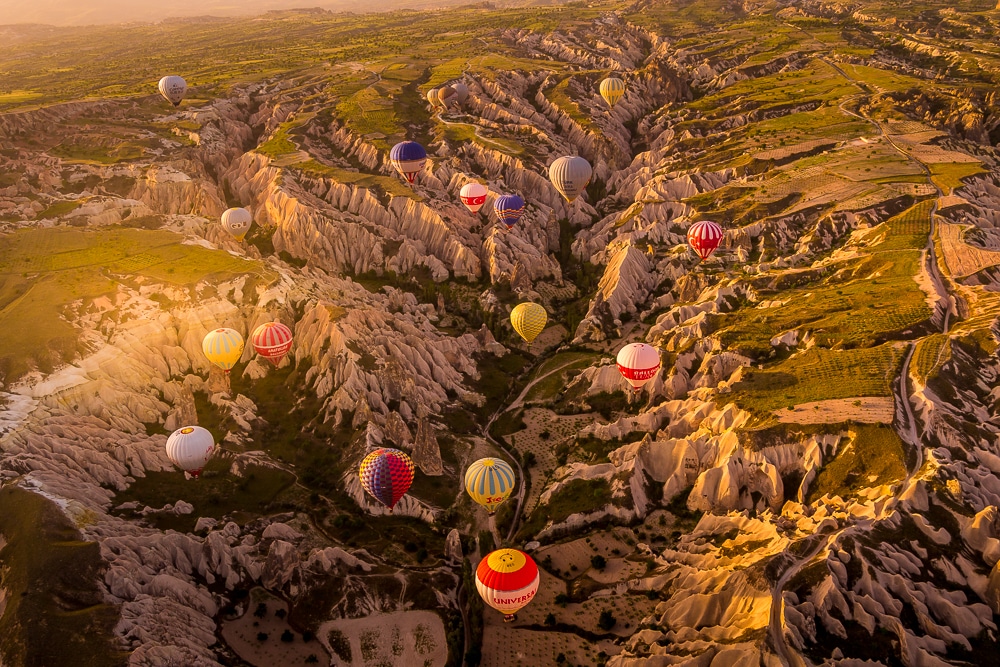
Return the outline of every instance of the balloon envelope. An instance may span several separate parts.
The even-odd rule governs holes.
[[[504,460],[493,458],[483,458],[472,463],[467,470],[465,476],[465,484],[467,492],[474,501],[486,508],[491,516],[498,507],[510,497],[515,484],[515,476],[513,468]]]
[[[515,549],[504,548],[491,552],[480,561],[476,573],[476,583],[477,589],[484,602],[505,615],[504,621],[513,621],[513,615],[529,603],[537,593],[540,579],[538,567],[528,554]]]
[[[495,200],[494,205],[494,210],[499,220],[505,224],[508,229],[512,228],[524,214],[525,204],[524,199],[517,195],[502,195]]]
[[[228,373],[241,357],[244,349],[244,340],[240,334],[231,328],[220,328],[208,333],[203,340],[203,352],[210,362],[221,368]]]
[[[529,344],[544,330],[547,320],[547,313],[543,306],[530,302],[526,302],[517,305],[511,312],[510,319],[512,325],[516,332]]]
[[[584,158],[577,156],[565,156],[557,159],[549,166],[549,175],[552,183],[568,202],[572,202],[585,190],[591,179],[593,171],[589,162]]]
[[[687,237],[690,245],[702,260],[707,259],[717,248],[720,244],[724,234],[721,226],[714,222],[710,221],[700,221],[691,225],[688,230]]]
[[[168,438],[166,445],[166,454],[173,464],[196,477],[200,475],[202,469],[212,457],[215,451],[215,440],[209,431],[199,426],[186,426],[173,432]]]
[[[251,335],[251,342],[256,352],[276,366],[281,362],[291,348],[293,340],[292,331],[286,326],[279,322],[268,322],[257,327]]]
[[[451,85],[445,85],[438,90],[438,96],[442,106],[449,107],[457,106],[459,103],[459,99],[457,91]]]
[[[438,96],[438,88],[431,88],[426,94],[426,100],[430,103],[432,107],[437,107],[440,103]]]
[[[644,343],[633,343],[622,347],[617,356],[617,365],[620,372],[636,392],[658,373],[661,363],[660,355],[657,349]]]
[[[600,85],[600,94],[611,108],[618,102],[625,93],[625,85],[624,81],[616,77],[610,77],[603,80]]]
[[[221,217],[221,223],[224,229],[232,235],[238,241],[242,242],[246,234],[249,230],[252,224],[252,216],[248,210],[244,208],[230,208],[223,213]]]
[[[469,89],[464,83],[459,82],[452,84],[452,85],[458,96],[458,105],[464,105],[468,98],[469,94]]]
[[[480,210],[485,203],[488,193],[487,188],[478,182],[470,182],[463,186],[460,193],[460,198],[462,202],[471,212],[476,213]]]
[[[380,448],[368,454],[360,464],[359,475],[363,489],[391,511],[411,486],[414,476],[414,464],[407,454],[399,450],[388,448]]]
[[[161,78],[158,84],[158,88],[161,95],[175,106],[179,106],[186,94],[187,89],[187,85],[184,79],[179,76],[172,75]]]
[[[395,168],[412,184],[417,174],[422,171],[427,161],[426,151],[421,144],[411,141],[405,141],[397,144],[390,150],[390,160]]]

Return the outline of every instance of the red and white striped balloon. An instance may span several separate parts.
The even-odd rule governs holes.
[[[660,368],[661,362],[659,353],[657,349],[645,343],[632,343],[622,348],[617,355],[617,366],[622,375],[635,391],[639,391],[646,383],[656,375]]]
[[[286,326],[279,322],[268,322],[257,327],[252,334],[251,341],[256,352],[277,367],[291,348],[293,340],[292,331]]]
[[[720,244],[724,234],[722,227],[716,223],[711,221],[700,221],[693,224],[689,227],[687,235],[689,244],[703,261],[707,259],[717,248]]]

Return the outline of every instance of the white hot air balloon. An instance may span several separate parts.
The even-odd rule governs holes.
[[[452,84],[452,85],[458,96],[458,105],[464,105],[469,95],[469,88],[463,83],[460,82]]]
[[[212,457],[216,448],[214,439],[210,432],[204,428],[197,426],[186,426],[177,430],[170,435],[166,443],[166,452],[169,459],[177,466],[197,478],[206,464]]]
[[[633,343],[622,347],[617,356],[617,365],[621,374],[632,387],[634,391],[638,391],[651,379],[656,375],[660,368],[661,362],[659,351],[654,347],[644,343]]]
[[[230,208],[223,213],[221,217],[221,223],[224,229],[232,235],[238,241],[242,242],[246,234],[249,230],[252,224],[252,215],[246,208]]]
[[[185,81],[181,76],[164,76],[159,82],[158,86],[160,94],[175,106],[179,106],[186,94],[187,90],[187,85]]]
[[[591,179],[593,172],[592,167],[586,159],[578,156],[565,156],[557,159],[550,165],[549,172],[551,182],[569,203],[573,201],[584,191]]]
[[[488,193],[488,188],[477,182],[469,182],[463,186],[460,192],[460,198],[463,204],[473,213],[477,213],[485,203]]]

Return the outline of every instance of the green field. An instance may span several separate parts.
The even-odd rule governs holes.
[[[208,277],[228,278],[245,273],[254,273],[269,279],[259,262],[244,260],[222,251],[214,251],[195,245],[181,245],[181,236],[167,231],[118,228],[95,230],[56,228],[48,229],[35,228],[22,230],[0,237],[0,323],[8,333],[0,357],[0,375],[4,382],[11,382],[35,367],[49,372],[58,364],[68,362],[79,352],[78,331],[64,316],[65,309],[75,302],[89,300],[116,291],[118,283],[139,275],[179,286],[192,286]]]
[[[720,404],[733,402],[766,421],[775,410],[814,401],[862,396],[891,396],[892,382],[898,373],[904,350],[898,344],[887,343],[877,347],[848,350],[830,350],[814,347],[801,354],[768,366],[764,371],[755,369],[745,372],[742,380],[733,386],[732,393],[719,395]]]
[[[126,665],[127,655],[112,637],[120,616],[117,608],[106,602],[100,582],[105,567],[98,543],[86,541],[57,505],[38,494],[8,485],[0,494],[0,546],[0,577],[5,603],[0,620],[0,657],[6,665],[85,665],[97,667],[116,667]]]
[[[792,329],[813,333],[818,347],[867,347],[924,323],[932,314],[926,303],[924,294],[913,279],[919,268],[919,251],[901,251],[888,254],[877,254],[856,263],[853,268],[854,275],[879,276],[816,285],[787,291],[781,294],[785,305],[766,309],[747,307],[722,317],[719,332],[724,346],[759,359],[771,353],[770,337]]]
[[[809,490],[809,503],[825,494],[838,495],[846,497],[861,490],[895,482],[906,476],[906,459],[903,443],[897,434],[889,427],[872,425],[855,425],[850,428],[850,440],[841,442],[835,459],[824,464]]]

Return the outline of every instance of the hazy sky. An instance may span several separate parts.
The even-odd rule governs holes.
[[[77,25],[145,21],[157,21],[167,17],[211,15],[222,16],[257,14],[271,10],[316,7],[337,11],[362,11],[438,7],[455,4],[471,4],[479,0],[0,0],[0,25],[20,23],[40,23],[58,25]]]

